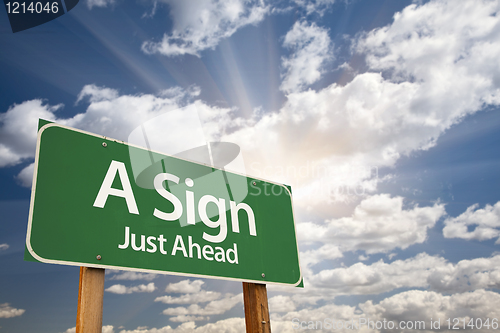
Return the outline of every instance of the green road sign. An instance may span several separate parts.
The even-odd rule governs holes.
[[[48,122],[38,132],[35,167],[26,245],[30,255],[40,262],[60,264],[228,279],[258,283],[273,283],[299,286],[301,278],[290,188],[285,186],[229,172],[210,166],[155,152],[115,140]]]

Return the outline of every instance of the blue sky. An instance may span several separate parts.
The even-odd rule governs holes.
[[[500,149],[500,119],[497,113],[500,102],[500,1],[374,1],[363,0],[225,1],[160,1],[82,0],[73,10],[51,22],[13,35],[5,10],[0,13],[0,332],[74,332],[78,291],[78,268],[23,261],[38,117],[125,141],[138,125],[182,107],[198,111],[207,141],[227,141],[240,145],[247,173],[292,185],[302,271],[305,279],[305,289],[267,286],[273,332],[295,332],[291,320],[309,321],[365,319],[401,321],[459,318],[500,318],[500,257],[498,241],[500,234]],[[241,283],[205,279],[108,271],[105,284],[103,332],[141,333],[178,332],[241,332],[244,328]],[[190,136],[190,127],[178,122],[177,127]]]

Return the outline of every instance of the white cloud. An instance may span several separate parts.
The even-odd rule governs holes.
[[[475,319],[479,318],[483,319],[490,318],[490,326],[492,318],[499,318],[500,312],[497,305],[500,301],[500,294],[493,292],[480,289],[475,291],[447,296],[435,292],[427,291],[413,290],[394,295],[381,301],[380,303],[375,305],[371,300],[359,305],[359,306],[366,316],[372,320],[381,320],[385,319],[397,322],[402,321],[424,321],[426,326],[426,330],[430,332],[430,318],[434,321],[440,320],[441,324],[441,329],[447,329],[447,319],[451,319],[451,326],[457,322],[453,322],[453,318],[463,319],[468,323],[471,318]],[[486,327],[470,329],[470,325],[467,329],[471,331],[491,332],[495,332],[495,329],[487,329]],[[402,330],[402,332],[410,332],[410,330]]]
[[[371,69],[384,71],[396,82],[415,82],[419,88],[412,102],[414,111],[428,109],[425,115],[425,123],[444,129],[461,120],[461,118],[480,109],[486,104],[498,105],[500,101],[499,79],[500,69],[494,62],[500,49],[500,35],[496,33],[499,22],[498,12],[500,8],[496,1],[463,1],[459,7],[454,1],[442,0],[429,2],[419,6],[415,4],[408,6],[400,13],[395,14],[393,25],[372,31],[359,40],[357,50],[367,54],[367,62]],[[420,121],[418,116],[413,121]]]
[[[500,289],[500,254],[489,258],[478,258],[470,260],[463,260],[454,265],[450,264],[442,265],[431,270],[431,274],[428,276],[427,280],[430,288],[443,293],[452,293],[469,291],[477,289],[487,289],[491,288]]]
[[[210,318],[208,317],[197,316],[185,315],[180,315],[173,317],[169,318],[170,321],[175,322],[187,322],[202,321],[207,320]]]
[[[169,6],[171,11],[170,14],[173,20],[174,26],[170,34],[165,33],[162,40],[158,42],[148,41],[142,45],[142,50],[148,54],[157,53],[169,56],[174,56],[188,54],[199,56],[200,52],[206,49],[212,49],[216,47],[221,40],[229,37],[235,33],[239,28],[262,21],[269,8],[260,0],[232,0],[228,1],[216,0],[203,1],[197,0],[173,1],[175,0],[164,0]]]
[[[106,326],[102,326],[102,333],[114,333],[114,327],[111,325],[104,325]],[[64,333],[75,333],[76,331],[76,327],[71,328],[67,329]]]
[[[367,261],[369,258],[369,256],[359,255],[358,258],[359,261]],[[390,256],[389,259],[391,259]]]
[[[156,288],[153,282],[150,283],[146,285],[143,284],[135,286],[129,287],[119,284],[114,285],[106,289],[105,290],[105,291],[117,294],[128,294],[142,292],[146,292],[150,293],[157,289]]]
[[[174,329],[169,326],[167,326],[160,328],[143,329],[129,330],[123,330],[119,333],[240,333],[245,331],[245,322],[243,318],[229,318],[227,319],[221,320],[214,323],[209,323],[203,326],[197,327],[194,322],[187,322],[180,325]]]
[[[31,187],[33,179],[34,165],[34,163],[32,163],[27,166],[15,177],[18,181],[21,186],[26,187]]]
[[[10,246],[8,244],[4,243],[5,244],[0,244],[0,251],[5,250],[7,250]]]
[[[149,329],[141,327],[136,328],[138,329],[132,330],[121,330],[120,333],[177,333],[192,332],[192,330],[196,327],[194,323],[195,322],[187,322],[174,329],[170,326],[166,326],[161,328],[153,328]]]
[[[10,318],[20,316],[26,311],[23,309],[17,309],[10,306],[9,303],[2,303],[4,304],[0,304],[0,318]]]
[[[497,202],[494,206],[488,205],[481,209],[478,209],[479,205],[477,204],[468,207],[466,211],[457,217],[453,218],[454,217],[447,218],[444,222],[443,234],[445,238],[460,238],[470,240],[472,239],[481,241],[489,239],[500,237],[500,202]],[[473,230],[469,231],[469,226],[474,226]],[[497,245],[500,241],[500,238],[496,240]]]
[[[498,53],[500,37],[497,32],[499,19],[497,14],[500,8],[497,1],[483,1],[479,2],[472,0],[464,1],[458,6],[455,1],[445,0],[436,0],[421,5],[413,4],[394,16],[394,22],[389,26],[371,31],[361,38],[357,46],[358,50],[367,54],[368,65],[375,70],[392,71],[392,79],[419,82],[424,86],[432,85],[436,90],[432,92],[437,97],[445,97],[442,93],[450,93],[449,98],[442,98],[443,104],[439,105],[440,109],[433,106],[436,121],[444,112],[456,115],[479,108],[482,103],[499,103],[500,93],[497,89],[500,68],[492,62]],[[452,110],[443,110],[447,106],[453,106]],[[432,99],[430,105],[437,100]]]
[[[303,7],[308,15],[312,14],[316,14],[323,15],[326,9],[327,10],[334,2],[335,4],[335,0],[294,0],[295,3],[300,6]]]
[[[87,6],[90,11],[93,7],[106,7],[115,3],[115,0],[86,0]]]
[[[191,315],[200,316],[219,315],[224,313],[228,311],[238,304],[243,302],[243,298],[242,294],[235,295],[227,294],[221,299],[209,302],[205,307],[201,307],[197,304],[193,304],[187,307],[182,307],[168,308],[163,311],[163,314],[171,316],[184,316]]]
[[[500,68],[496,60],[500,47],[500,35],[495,33],[500,19],[496,13],[498,5],[493,2],[464,1],[459,7],[454,1],[431,1],[422,5],[412,4],[396,16],[393,24],[357,37],[354,50],[366,56],[369,72],[356,75],[352,81],[343,86],[333,84],[317,92],[312,90],[290,93],[284,106],[277,113],[267,114],[223,138],[241,145],[247,159],[255,162],[254,172],[267,173],[268,178],[291,184],[301,206],[313,209],[321,203],[347,199],[347,190],[360,192],[358,198],[374,190],[378,181],[368,170],[393,166],[398,159],[415,151],[432,147],[441,134],[466,116],[482,109],[487,105],[498,105],[500,101]],[[302,176],[291,175],[288,168],[310,170]],[[357,167],[364,172],[349,172]],[[320,170],[327,170],[324,177]]]
[[[273,297],[269,298],[268,302],[269,306],[269,312],[272,313],[278,312],[277,313],[294,311],[296,307],[296,305],[292,298],[289,296],[278,295]]]
[[[320,307],[308,308],[289,312],[283,315],[280,315],[275,313],[271,315],[271,324],[272,332],[283,333],[290,333],[300,331],[308,331],[292,325],[293,324],[292,320],[299,321],[299,322],[303,321],[307,322],[303,325],[307,326],[309,322],[313,322],[313,327],[315,327],[316,322],[322,322],[327,318],[337,320],[347,321],[361,317],[361,314],[356,311],[356,306],[338,305],[332,304],[328,304]],[[349,330],[335,329],[334,332],[353,332],[353,329]],[[362,328],[357,331],[362,333],[369,332]],[[321,330],[318,325],[318,332],[327,331],[325,330]]]
[[[150,281],[154,279],[159,275],[155,274],[147,273],[143,273],[128,271],[124,271],[110,277],[109,280],[143,280]]]
[[[91,103],[94,103],[104,101],[109,101],[115,99],[119,97],[118,91],[114,89],[103,87],[99,87],[93,84],[89,85],[85,85],[77,97],[76,103],[78,103],[87,97]]]
[[[173,293],[187,293],[185,294],[194,293],[198,293],[201,291],[201,287],[204,283],[204,281],[200,280],[196,280],[192,281],[188,279],[176,283],[172,283],[168,284],[165,290],[166,292]]]
[[[200,303],[212,301],[219,299],[222,294],[218,292],[201,290],[201,291],[195,293],[187,294],[182,295],[178,297],[169,296],[169,295],[158,297],[155,300],[155,302],[162,302],[166,304],[187,304]]]
[[[337,259],[343,257],[343,255],[341,251],[337,245],[327,243],[316,249],[301,251],[299,253],[302,272],[303,275],[309,276],[312,272],[311,267],[325,260],[330,260]],[[298,227],[298,234],[300,238],[302,231]],[[297,225],[299,226],[303,224],[302,223]]]
[[[397,197],[392,198],[386,194],[381,194],[372,196],[362,201],[354,210],[352,216],[329,220],[322,224],[310,222],[299,223],[297,227],[299,240],[306,242],[317,242],[335,244],[342,251],[350,251],[363,250],[369,254],[380,252],[387,252],[396,248],[405,249],[411,245],[424,242],[427,237],[427,230],[433,227],[440,217],[445,214],[444,205],[437,203],[429,207],[420,207],[416,205],[410,209],[403,209],[403,197]]]
[[[302,22],[298,21],[286,35],[284,39],[283,46],[293,50],[291,55],[287,58],[282,58],[282,65],[285,71],[280,89],[287,93],[293,92],[297,92],[320,79],[322,72],[322,68],[328,60],[333,59],[331,47],[331,42],[326,29],[319,27],[314,23],[310,24],[304,21]]]
[[[223,109],[209,106],[200,101],[191,102],[191,98],[199,93],[199,88],[192,87],[186,91],[176,88],[161,92],[158,96],[149,94],[137,95],[119,95],[117,91],[104,87],[98,87],[94,85],[88,85],[83,87],[78,99],[79,101],[86,100],[90,103],[86,111],[71,118],[57,118],[56,112],[62,105],[51,106],[38,99],[12,105],[7,112],[0,115],[0,167],[11,166],[34,158],[37,134],[38,119],[40,118],[120,140],[127,141],[129,134],[138,126],[151,119],[188,105],[187,109],[197,114],[203,122],[207,141],[215,141],[220,132],[219,124],[224,124],[228,122],[230,109]],[[33,165],[27,165],[16,178],[23,186],[31,186]],[[183,126],[177,126],[184,133],[188,132]]]
[[[362,317],[365,322],[369,320],[373,322],[394,321],[395,325],[403,321],[410,321],[414,323],[420,321],[425,321],[425,328],[417,331],[427,332],[436,331],[430,329],[430,320],[441,320],[441,330],[447,331],[446,319],[464,318],[467,324],[470,318],[482,318],[485,322],[485,318],[490,318],[490,331],[485,328],[480,329],[474,328],[469,331],[494,332],[491,328],[491,318],[498,318],[500,312],[497,305],[500,300],[500,295],[494,292],[481,290],[447,296],[432,291],[409,290],[384,299],[377,304],[370,301],[353,306],[329,304],[319,307],[302,309],[298,311],[293,311],[283,315],[274,314],[271,319],[272,331],[282,333],[290,333],[299,331],[292,326],[292,319],[299,322],[304,321],[306,327],[311,321],[314,328],[316,324],[325,323],[325,319],[330,319],[330,324],[332,320],[359,324],[353,329],[362,333],[375,332],[388,332],[396,330],[380,330],[369,328],[365,325],[359,325]],[[352,332],[353,328],[347,329],[335,329],[335,332]],[[397,332],[411,332],[402,329]]]
[[[168,308],[163,311],[163,314],[173,316],[168,320],[179,322],[209,320],[209,315],[222,314],[229,310],[242,301],[242,294],[238,295],[227,294],[223,296],[220,292],[200,290],[205,281],[199,280],[192,281],[188,279],[175,283],[170,283],[166,288],[166,292],[175,293],[185,293],[177,297],[167,295],[155,298],[155,302],[162,302],[166,304],[192,304],[188,307],[184,307]],[[207,303],[204,308],[195,303]]]
[[[405,260],[398,260],[391,263],[386,263],[382,260],[369,265],[361,263],[357,263],[349,267],[322,270],[318,273],[307,278],[308,283],[315,287],[324,290],[330,290],[330,294],[342,295],[363,294],[376,294],[404,287],[425,287],[428,285],[427,278],[431,272],[430,269],[446,263],[445,259],[431,256],[424,253],[412,258]]]
[[[55,112],[60,109],[62,105],[49,106],[39,99],[35,99],[11,106],[6,113],[0,114],[0,167],[11,166],[19,163],[24,159],[31,158],[34,156],[37,133],[38,118],[42,118],[48,120],[56,120]]]
[[[312,291],[310,296],[321,295],[326,298],[338,295],[369,294],[377,294],[401,288],[429,288],[438,292],[447,293],[453,293],[470,291],[478,289],[500,288],[500,255],[489,258],[480,258],[469,260],[463,260],[455,264],[449,263],[443,258],[421,253],[415,257],[404,260],[397,260],[387,264],[382,260],[371,264],[357,263],[349,267],[344,267],[322,270],[306,279],[307,283],[311,285]]]
[[[245,322],[243,318],[228,318],[214,323],[210,323],[196,329],[193,333],[238,333],[245,332]]]
[[[119,140],[126,141],[133,129],[150,119],[166,113],[180,108],[187,102],[181,99],[185,97],[184,91],[179,91],[179,95],[171,95],[167,97],[161,97],[149,94],[137,95],[117,95],[110,89],[103,87],[97,87],[93,85],[87,85],[81,90],[80,99],[87,98],[90,103],[85,113],[81,113],[70,119],[58,119],[57,122],[80,129],[90,130],[95,133],[111,137]],[[192,106],[196,108],[197,103],[201,108],[205,107],[202,103],[196,102]]]

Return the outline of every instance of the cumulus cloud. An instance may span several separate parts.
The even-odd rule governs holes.
[[[397,322],[404,321],[410,321],[414,322],[421,321],[425,322],[425,329],[430,331],[430,318],[434,321],[440,320],[442,329],[447,327],[446,319],[452,318],[451,325],[454,326],[453,318],[465,319],[467,324],[470,319],[482,318],[484,321],[488,318],[498,318],[500,311],[494,304],[500,303],[500,294],[493,292],[480,289],[472,292],[462,293],[446,296],[435,292],[415,290],[400,293],[383,300],[378,304],[368,301],[358,306],[370,320],[381,320],[385,319]],[[494,332],[496,329],[481,327],[480,332]],[[409,332],[413,330],[402,330],[402,332]],[[476,332],[477,328],[472,329],[467,329]]]
[[[443,234],[445,238],[460,238],[470,240],[477,240],[481,241],[499,237],[500,235],[500,202],[497,202],[494,206],[488,205],[480,209],[478,204],[468,207],[466,211],[457,217],[453,218],[454,217],[447,218],[444,222]],[[498,238],[496,244],[500,244],[500,238]],[[473,230],[469,231],[469,227],[474,227]]]
[[[499,6],[493,2],[464,1],[460,7],[454,1],[431,1],[424,4],[413,4],[395,16],[392,24],[357,37],[353,50],[366,58],[368,72],[356,75],[352,81],[342,86],[334,84],[318,91],[309,90],[287,94],[287,101],[278,112],[261,116],[254,122],[226,136],[226,140],[240,144],[249,160],[256,161],[260,167],[252,168],[263,173],[267,170],[267,176],[296,186],[300,180],[301,188],[297,194],[302,205],[315,207],[319,201],[346,200],[346,184],[363,195],[374,190],[374,176],[369,172],[348,172],[354,167],[364,171],[393,165],[401,156],[432,147],[441,134],[468,115],[483,109],[485,105],[498,105],[500,101],[500,67],[496,65],[496,56],[500,47],[500,35],[496,33],[500,15],[496,15]],[[287,171],[289,167],[307,170],[299,179]]]
[[[272,313],[278,312],[277,313],[294,311],[296,307],[296,305],[294,301],[290,296],[289,296],[280,295],[269,298],[268,302],[269,306],[269,312]]]
[[[382,260],[371,264],[357,263],[349,267],[344,267],[322,270],[306,279],[312,288],[319,288],[312,293],[324,294],[328,297],[338,295],[369,294],[377,294],[403,288],[428,288],[443,293],[454,293],[470,291],[478,289],[500,288],[500,270],[498,265],[500,261],[500,255],[489,258],[480,258],[469,260],[463,260],[454,265],[443,258],[422,253],[415,257],[404,260],[397,260],[387,264]]]
[[[104,101],[109,101],[115,99],[119,96],[118,91],[114,89],[103,87],[99,87],[93,84],[89,85],[85,85],[78,95],[76,103],[78,103],[85,98],[89,98],[87,99],[92,103]]]
[[[23,309],[18,309],[11,307],[9,303],[2,303],[4,304],[0,304],[0,318],[10,318],[20,316],[26,311]]]
[[[129,287],[119,284],[114,285],[106,289],[105,290],[105,291],[117,294],[128,294],[141,292],[145,292],[150,293],[157,289],[156,288],[153,282],[150,283],[146,285],[143,284],[135,286]]]
[[[480,109],[486,104],[499,105],[500,99],[499,80],[500,68],[492,63],[500,47],[500,36],[497,32],[499,21],[498,15],[499,5],[496,1],[465,1],[458,7],[453,0],[432,1],[422,5],[413,4],[394,16],[394,22],[389,26],[369,32],[357,43],[357,50],[366,54],[366,60],[371,69],[384,71],[395,82],[411,82],[417,84],[418,89],[411,106],[414,111],[430,108],[424,116],[427,124],[434,124],[443,129],[447,128],[465,116]]]
[[[326,10],[333,4],[335,3],[335,0],[308,0],[310,1],[302,0],[294,0],[294,1],[298,6],[303,7],[308,15],[312,14],[316,14],[323,15]]]
[[[430,269],[439,265],[444,265],[447,261],[442,258],[430,256],[424,253],[412,258],[405,260],[398,260],[391,263],[386,263],[382,260],[369,265],[361,263],[357,263],[349,267],[322,270],[318,273],[308,277],[307,282],[316,287],[324,289],[329,289],[334,293],[339,295],[356,294],[376,294],[404,287],[424,287],[428,285],[427,278],[430,273]]]
[[[187,307],[182,307],[168,308],[163,311],[163,314],[171,316],[177,316],[176,319],[178,320],[183,317],[178,316],[200,316],[219,315],[224,313],[228,311],[238,304],[243,303],[243,298],[242,294],[234,295],[228,293],[221,299],[209,302],[205,307],[202,307],[197,304],[193,304]]]
[[[51,106],[38,99],[34,100],[26,101],[20,104],[15,104],[8,109],[6,113],[0,114],[0,167],[11,166],[20,163],[22,160],[34,157],[37,134],[37,129],[38,119],[55,120],[56,118],[55,113],[62,108],[62,104]]]
[[[499,4],[495,1],[465,1],[458,7],[454,1],[446,0],[429,1],[422,5],[413,4],[407,7],[402,12],[394,14],[394,21],[391,25],[368,32],[357,44],[358,51],[366,53],[368,65],[375,70],[391,71],[391,77],[397,81],[413,81],[443,89],[437,92],[439,97],[445,91],[452,93],[448,98],[444,98],[441,107],[452,106],[454,110],[444,111],[459,113],[478,108],[483,103],[498,103],[500,95],[496,88],[499,67],[491,63],[499,49],[498,18]],[[451,83],[451,86],[440,86],[445,82]],[[436,112],[436,120],[440,119],[440,114]],[[465,96],[461,95],[464,91],[468,92]],[[452,100],[460,96],[458,101]],[[464,103],[461,108],[459,103]]]
[[[316,249],[302,251],[299,253],[300,257],[300,261],[302,272],[303,274],[308,275],[312,272],[311,267],[325,260],[330,260],[337,259],[343,257],[342,251],[340,249],[337,245],[327,243],[323,245]],[[299,229],[298,234],[301,235],[301,229]]]
[[[193,322],[186,322],[180,325],[174,329],[170,326],[167,326],[160,328],[142,329],[138,328],[134,330],[123,330],[119,333],[239,333],[245,331],[245,322],[243,318],[230,318],[221,320],[214,323],[210,323],[196,328],[196,324]]]
[[[179,316],[175,316],[168,319],[171,321],[176,322],[187,322],[202,321],[207,320],[210,318],[208,317],[199,316],[185,315],[177,315]]]
[[[216,47],[221,40],[229,37],[242,27],[260,22],[264,17],[270,8],[261,0],[238,0],[224,1],[218,0],[202,1],[194,0],[184,1],[164,0],[170,7],[170,14],[173,20],[174,27],[170,34],[165,33],[161,41],[158,42],[150,41],[145,42],[142,46],[142,50],[148,54],[159,53],[168,56],[174,56],[188,54],[199,56],[200,52],[206,49],[212,49]]]
[[[318,26],[314,23],[310,24],[304,21],[302,22],[298,21],[286,35],[284,39],[283,46],[292,49],[292,54],[288,57],[282,59],[282,65],[285,71],[280,89],[287,93],[300,91],[305,87],[319,80],[322,73],[322,68],[328,60],[332,60],[331,47],[331,41],[327,30]]]
[[[447,328],[446,319],[451,318],[465,319],[467,323],[472,318],[499,318],[499,311],[496,305],[500,300],[500,294],[482,289],[477,291],[455,294],[449,296],[430,291],[413,290],[400,293],[384,299],[377,304],[372,301],[361,303],[354,306],[328,304],[320,307],[303,309],[286,313],[285,315],[274,314],[271,319],[271,323],[273,332],[290,333],[298,331],[292,325],[292,320],[305,321],[305,326],[311,323],[313,328],[324,323],[326,318],[340,322],[356,323],[356,331],[363,332],[389,332],[393,330],[379,330],[359,324],[369,320],[373,322],[393,321],[397,325],[403,321],[407,322],[411,321],[413,326],[422,321],[426,322],[424,330],[422,325],[420,331],[430,332],[435,330],[430,329],[430,320],[441,320],[441,330]],[[353,332],[353,327],[334,330],[340,332]],[[491,319],[490,320],[490,331],[483,327],[480,332],[495,332],[491,328]],[[416,331],[402,329],[397,331],[405,332]],[[476,331],[476,328],[470,331]]]
[[[106,325],[102,327],[102,333],[115,333],[115,331],[113,327],[113,325]],[[76,327],[71,327],[73,328],[69,328],[63,333],[75,333],[76,331]]]
[[[111,137],[119,140],[126,141],[130,133],[138,126],[151,119],[180,108],[189,104],[191,108],[198,109],[200,113],[210,114],[210,107],[199,101],[192,102],[188,97],[183,90],[177,91],[177,94],[170,94],[163,97],[161,93],[158,95],[144,94],[138,95],[119,95],[109,91],[109,88],[90,85],[83,88],[79,98],[84,99],[88,99],[89,105],[85,113],[81,113],[70,119],[58,119],[58,122],[70,126],[82,129],[90,129],[95,133]]]
[[[204,281],[200,280],[196,280],[192,281],[189,279],[174,283],[169,283],[166,288],[165,291],[171,293],[187,293],[185,294],[193,293],[197,293],[201,291],[201,287],[204,283]]]
[[[86,3],[89,10],[90,10],[94,7],[106,7],[115,3],[115,0],[87,0]]]
[[[114,99],[102,100],[103,94],[99,93],[99,88],[92,85],[90,90],[87,85],[82,89],[91,100],[97,100],[89,105],[87,112],[69,119],[57,118],[56,111],[60,109],[62,105],[51,106],[38,99],[24,102],[20,104],[15,104],[5,113],[0,115],[0,142],[0,167],[14,165],[25,159],[32,159],[35,153],[38,119],[40,118],[83,129],[91,128],[94,132],[112,137],[113,133],[117,139],[125,140],[132,129],[138,125],[137,121],[146,120],[158,114],[178,107],[172,100],[159,98],[149,95],[119,97]]]
[[[143,280],[150,281],[154,279],[159,275],[155,274],[147,273],[142,273],[130,271],[123,271],[110,277],[109,280]]]
[[[201,279],[192,281],[188,279],[175,283],[170,283],[166,288],[166,292],[175,293],[184,293],[177,297],[167,295],[155,298],[155,302],[162,302],[166,304],[192,304],[187,307],[166,308],[162,313],[173,317],[168,319],[175,322],[182,322],[208,320],[210,315],[215,315],[222,314],[234,307],[237,304],[242,302],[242,294],[237,295],[229,294],[222,295],[220,292],[202,290],[201,288],[204,283]],[[204,308],[195,303],[205,303],[209,302]]]
[[[350,251],[363,250],[369,254],[380,252],[387,252],[397,248],[406,249],[411,245],[424,242],[427,237],[427,230],[433,227],[440,217],[445,214],[444,205],[437,203],[429,207],[420,207],[416,205],[409,209],[403,209],[403,197],[397,197],[391,198],[387,193],[369,197],[361,202],[354,210],[352,216],[329,220],[322,224],[310,222],[299,223],[297,227],[299,240],[306,242],[317,242],[334,244],[342,251]],[[333,259],[340,256],[338,251],[328,255]],[[330,246],[330,251],[335,251],[335,247]]]
[[[27,166],[15,177],[19,184],[24,187],[31,187],[33,179],[34,165],[34,163],[32,163]]]
[[[114,328],[112,325],[104,325],[106,326],[102,326],[102,333],[115,333]],[[74,328],[67,329],[64,333],[76,333],[76,327],[72,327]]]
[[[161,92],[157,95],[146,94],[134,95],[121,95],[115,90],[104,87],[98,87],[94,85],[83,86],[78,98],[79,103],[86,100],[89,104],[87,110],[71,118],[58,117],[57,112],[63,105],[51,106],[38,99],[12,105],[6,113],[0,114],[0,168],[15,165],[25,161],[33,160],[35,153],[38,119],[40,118],[127,142],[131,132],[139,126],[147,121],[185,107],[185,110],[198,115],[204,126],[206,141],[216,141],[220,133],[218,123],[222,126],[229,121],[229,114],[232,109],[225,109],[209,106],[200,101],[194,101],[190,99],[200,93],[195,86],[187,90],[174,88]],[[24,168],[16,178],[22,186],[31,186],[32,176],[34,165],[30,164]],[[175,134],[180,131],[185,134],[187,130],[181,126],[174,127],[170,122],[169,126],[176,128]],[[187,140],[177,144],[184,145]]]
[[[155,298],[155,302],[162,302],[166,304],[187,304],[200,303],[212,301],[219,299],[221,297],[221,293],[218,292],[201,290],[201,291],[195,293],[187,294],[182,295],[178,297],[175,297],[167,295]]]
[[[7,250],[10,246],[8,244],[4,243],[5,244],[0,244],[0,251],[5,250]]]
[[[442,265],[431,270],[431,274],[428,276],[427,280],[430,288],[443,293],[450,293],[470,291],[476,289],[500,289],[500,256],[497,255],[490,258],[478,258],[470,260],[463,260],[454,265],[449,263]]]

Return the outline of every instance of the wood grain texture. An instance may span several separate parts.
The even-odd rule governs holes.
[[[105,270],[97,268],[81,267],[80,270],[80,277],[78,303],[76,326],[76,333],[102,333],[103,298],[104,290]]]
[[[270,333],[271,329],[268,306],[267,293],[266,284],[261,284],[249,283],[243,282],[243,290],[245,314],[246,332],[249,333]]]

